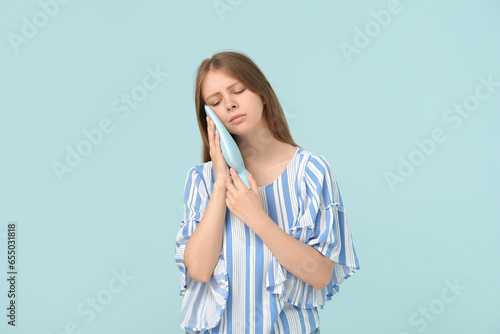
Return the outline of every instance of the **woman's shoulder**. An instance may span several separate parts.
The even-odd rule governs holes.
[[[304,149],[299,148],[298,153],[300,156],[300,161],[305,165],[306,169],[310,170],[313,166],[318,166],[316,167],[322,166],[330,168],[330,164],[328,160],[325,155],[324,155],[317,153]]]
[[[212,168],[212,161],[209,161],[204,163],[200,163],[189,168],[187,172],[187,179],[191,179],[196,177],[200,177],[205,183],[207,179],[211,179],[212,173],[213,175]]]

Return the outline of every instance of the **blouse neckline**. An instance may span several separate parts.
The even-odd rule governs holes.
[[[260,189],[264,189],[273,185],[279,180],[282,178],[282,177],[288,170],[295,158],[298,156],[299,148],[298,146],[294,146],[296,147],[296,151],[294,155],[289,162],[286,168],[285,169],[278,178],[271,183],[267,185],[259,187],[257,188]]]

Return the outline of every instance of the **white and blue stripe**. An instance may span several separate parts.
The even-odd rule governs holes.
[[[256,334],[279,333],[296,334],[310,333],[319,327],[318,307],[323,308],[324,304],[339,292],[339,285],[360,268],[354,247],[341,196],[330,165],[323,156],[306,151],[297,147],[296,153],[281,176],[271,184],[259,188],[264,210],[275,223],[292,236],[316,249],[335,263],[333,276],[329,284],[323,290],[316,290],[310,285],[294,276],[282,266],[258,236],[227,209],[222,251],[213,275],[207,283],[200,283],[190,278],[184,263],[184,250],[189,238],[203,216],[213,189],[214,175],[211,161],[192,167],[187,174],[184,191],[185,214],[176,238],[175,251],[175,260],[180,271],[181,294],[183,298],[181,314],[181,327],[191,333],[249,333]]]

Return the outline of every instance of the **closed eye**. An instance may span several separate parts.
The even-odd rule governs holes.
[[[235,94],[240,94],[242,93],[247,89],[245,88],[244,88],[239,91],[233,93]],[[215,103],[211,105],[213,106],[217,106],[220,102],[220,100]]]

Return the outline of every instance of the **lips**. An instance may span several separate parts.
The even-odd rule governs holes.
[[[233,116],[230,121],[231,122],[239,117],[244,116],[244,114],[239,114],[234,116]]]

